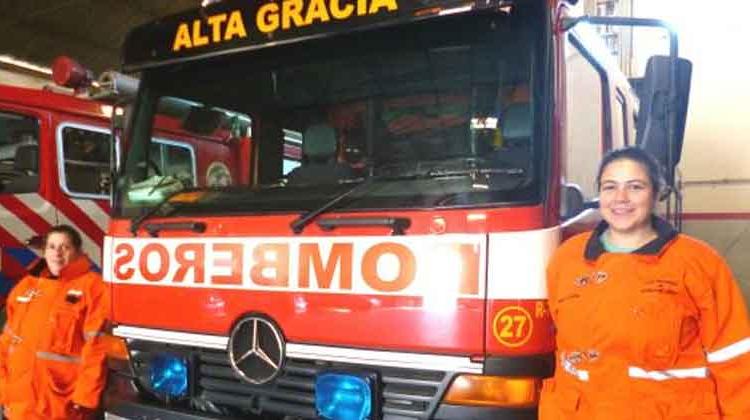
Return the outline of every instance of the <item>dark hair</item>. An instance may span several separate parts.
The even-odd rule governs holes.
[[[43,244],[46,247],[49,238],[51,234],[56,233],[61,233],[67,235],[71,241],[74,247],[77,251],[81,251],[82,245],[82,238],[80,234],[76,229],[69,225],[62,224],[62,225],[53,226],[49,231],[45,234]]]
[[[646,168],[648,176],[653,187],[654,192],[657,199],[663,194],[666,184],[661,166],[658,162],[650,153],[639,147],[631,146],[614,150],[605,155],[599,166],[596,180],[597,188],[601,188],[601,179],[604,169],[611,163],[618,160],[630,160],[639,163]]]

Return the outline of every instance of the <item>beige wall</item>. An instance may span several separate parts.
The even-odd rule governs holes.
[[[696,0],[635,0],[634,9],[635,16],[662,18],[674,23],[680,37],[680,54],[693,62],[693,78],[687,127],[681,168],[684,184],[685,212],[750,212],[750,142],[748,138],[750,131],[750,79],[747,75],[750,64],[750,54],[746,53],[743,45],[750,37],[750,26],[747,21],[750,4],[743,0],[723,0],[719,2],[700,2]]]
[[[750,183],[747,184],[739,182],[735,184],[688,184],[683,187],[684,205],[686,213],[750,213]],[[700,153],[692,156],[689,155],[685,158],[699,159]],[[698,171],[694,171],[690,173],[693,177],[701,173]],[[750,248],[748,248],[748,253],[750,257]],[[687,179],[688,172],[685,176]]]
[[[699,2],[695,0],[635,0],[635,15],[657,17],[673,21],[680,35],[680,54],[693,62],[693,75],[687,127],[681,169],[683,181],[684,207],[686,213],[750,213],[750,78],[748,74],[750,55],[745,52],[744,43],[750,39],[750,26],[747,21],[750,4],[743,0],[723,0],[719,2]],[[738,219],[732,220],[685,220],[684,231],[713,245],[727,260],[745,293],[746,301],[750,301],[750,220]]]
[[[709,221],[687,220],[683,224],[684,232],[707,242],[715,248],[727,261],[744,292],[746,303],[750,303],[750,258],[747,258],[750,247],[750,220],[721,220]]]

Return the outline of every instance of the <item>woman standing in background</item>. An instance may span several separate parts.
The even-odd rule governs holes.
[[[43,247],[44,263],[40,264],[14,287],[7,300],[7,322],[0,338],[0,399],[5,417],[14,420],[73,420],[94,418],[106,377],[105,361],[107,346],[102,337],[108,317],[109,302],[107,290],[99,274],[92,271],[90,261],[81,251],[81,236],[71,226],[61,225],[53,228],[45,235]]]

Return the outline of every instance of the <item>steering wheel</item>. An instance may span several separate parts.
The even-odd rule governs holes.
[[[14,171],[15,172],[0,172],[0,183],[5,184],[11,182],[20,175],[19,173]]]
[[[24,175],[21,171],[12,170],[10,171],[0,171],[0,193],[6,188],[6,186],[11,184],[19,177]]]
[[[150,159],[147,162],[147,167],[148,169],[152,169],[154,171],[155,175],[161,176],[162,174],[161,170],[156,162]]]

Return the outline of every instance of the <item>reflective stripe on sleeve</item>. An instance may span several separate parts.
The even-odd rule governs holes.
[[[574,376],[579,380],[583,382],[589,382],[589,373],[588,371],[576,368],[573,364],[566,360],[562,360],[562,365],[563,369],[568,373]]]
[[[709,363],[718,363],[727,361],[744,354],[750,352],[750,338],[746,338],[730,345],[712,352],[708,352],[706,356]]]
[[[37,358],[47,360],[78,364],[81,360],[80,357],[65,355],[55,353],[39,351],[36,354]]]
[[[708,369],[705,367],[681,369],[674,369],[658,371],[647,371],[641,368],[632,366],[628,368],[628,375],[633,378],[647,379],[659,381],[675,379],[696,378],[708,378]]]

